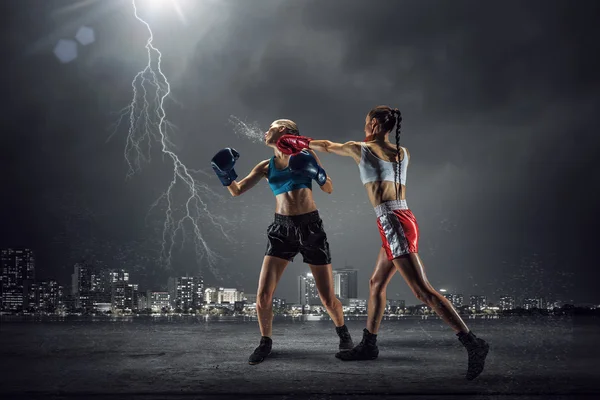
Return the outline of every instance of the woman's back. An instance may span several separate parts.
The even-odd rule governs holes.
[[[360,147],[360,157],[357,161],[359,166],[361,180],[367,191],[370,201],[374,207],[386,201],[395,200],[405,200],[406,192],[406,175],[410,156],[406,148],[400,147],[399,154],[397,147],[391,143],[386,141],[375,141],[366,143],[357,143]],[[398,164],[398,153],[400,162]]]

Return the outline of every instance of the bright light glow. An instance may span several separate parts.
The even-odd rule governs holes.
[[[178,4],[176,0],[144,0],[148,3],[148,7],[154,11],[159,10],[163,10],[161,9],[168,8],[173,9],[179,13],[177,14],[181,13],[181,8],[179,4]]]
[[[215,277],[220,275],[214,267],[219,255],[212,250],[203,236],[201,228],[210,227],[219,231],[226,239],[231,240],[221,223],[226,221],[224,217],[211,214],[205,201],[208,195],[222,197],[215,193],[204,183],[196,179],[195,175],[203,172],[189,169],[175,152],[174,147],[168,136],[173,127],[166,117],[165,100],[171,96],[170,83],[161,68],[162,53],[153,45],[154,36],[150,25],[138,15],[136,1],[132,0],[134,16],[148,30],[148,38],[145,46],[148,56],[145,67],[139,71],[132,81],[133,96],[130,105],[123,110],[118,126],[122,120],[129,120],[129,126],[125,151],[125,159],[129,167],[128,178],[140,170],[142,161],[151,162],[150,152],[153,142],[157,142],[165,161],[170,161],[172,169],[172,179],[166,190],[150,208],[155,208],[160,203],[166,206],[162,238],[161,257],[163,265],[170,269],[171,258],[178,235],[182,235],[181,248],[185,242],[186,231],[185,222],[191,229],[191,234],[195,244],[198,261],[205,259]],[[182,189],[186,194],[182,200],[175,192]],[[174,3],[166,0],[151,0],[155,3]]]
[[[447,292],[447,290],[445,289],[439,289],[441,293],[442,292]]]

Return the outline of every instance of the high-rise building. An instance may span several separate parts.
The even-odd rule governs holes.
[[[470,298],[470,307],[479,310],[486,308],[487,304],[487,298],[486,296],[476,295],[471,295]]]
[[[120,280],[112,283],[112,291],[111,302],[113,309],[126,310],[131,311],[137,309],[138,305],[138,284],[132,284],[127,281]]]
[[[321,303],[315,281],[312,273],[306,273],[298,277],[299,299],[298,303],[303,306],[306,305],[320,305]]]
[[[532,309],[534,308],[541,309],[545,306],[543,298],[527,298],[523,300],[523,308],[526,309]]]
[[[112,270],[108,271],[108,278],[110,283],[121,282],[129,282],[129,274],[126,270],[122,269],[115,269],[117,270]]]
[[[511,310],[515,308],[515,301],[514,297],[510,296],[501,296],[499,302],[499,306],[500,310]]]
[[[57,281],[51,280],[43,281],[37,284],[36,296],[35,297],[37,307],[39,311],[53,312],[62,306],[63,290],[62,286],[59,285]]]
[[[110,287],[110,306],[113,310],[130,311],[137,310],[139,306],[139,296],[138,284],[134,284],[130,282],[129,272],[123,269],[108,270],[106,269],[100,269],[92,274],[97,277],[94,283],[95,287],[94,297],[99,298],[106,298],[105,291],[107,287]],[[107,304],[99,302],[98,304]]]
[[[74,296],[75,304],[75,308],[84,310],[85,311],[92,311],[94,307],[94,301],[92,289],[92,280],[93,268],[88,262],[83,261],[75,264],[73,274],[71,275],[72,279],[72,295]]]
[[[29,303],[32,298],[32,288],[35,278],[35,258],[32,250],[28,249],[14,249],[10,248],[1,250],[0,261],[0,267],[2,278],[2,309],[13,311],[24,311],[34,305]]]
[[[91,293],[92,303],[95,305],[102,303],[106,304],[111,302],[112,290],[112,283],[120,281],[128,281],[128,274],[127,274],[127,279],[119,279],[120,276],[124,278],[124,274],[115,273],[115,272],[105,268],[92,268],[91,273]]]
[[[204,285],[202,277],[197,276],[193,277],[185,276],[186,277],[173,278],[169,278],[168,287],[171,301],[174,307],[186,311],[193,309],[197,309],[202,306],[204,295]]]
[[[335,295],[342,299],[358,298],[358,270],[349,267],[345,267],[340,269],[336,269],[333,271],[334,287]]]

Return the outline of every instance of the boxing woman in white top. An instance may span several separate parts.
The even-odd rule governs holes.
[[[362,142],[351,141],[343,144],[324,140],[314,140],[307,137],[291,135],[283,135],[276,145],[284,154],[295,154],[305,149],[309,149],[351,157],[357,162],[361,180],[365,187],[376,214],[378,226],[382,241],[375,268],[370,280],[370,291],[367,326],[364,330],[362,342],[349,352],[340,352],[335,356],[343,360],[371,360],[377,358],[379,352],[376,343],[377,334],[384,312],[386,301],[386,287],[397,269],[418,299],[432,308],[457,334],[459,340],[468,350],[468,370],[465,378],[472,380],[482,372],[489,347],[487,343],[473,334],[448,300],[433,288],[427,279],[422,261],[418,253],[419,234],[417,221],[406,202],[406,175],[410,156],[407,149],[399,146],[401,116],[399,111],[386,106],[377,106],[366,115],[364,132],[367,138]],[[396,125],[396,146],[389,141],[389,134]]]

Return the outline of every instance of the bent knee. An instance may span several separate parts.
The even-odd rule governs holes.
[[[370,278],[369,283],[370,293],[376,295],[380,294],[385,293],[387,285],[385,281],[377,279],[378,278]]]
[[[329,309],[334,308],[341,304],[341,302],[332,294],[333,295],[322,296],[321,299],[322,303],[325,307]]]

